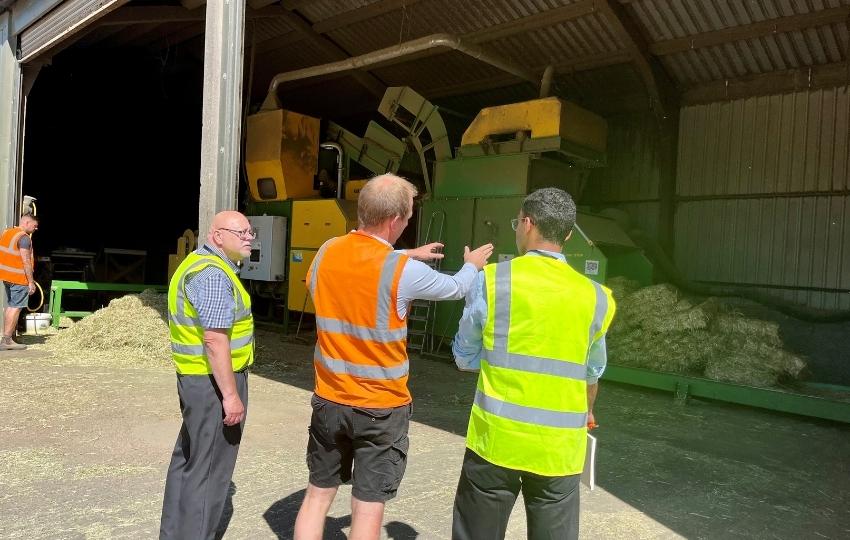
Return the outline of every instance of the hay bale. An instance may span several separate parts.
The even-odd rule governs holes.
[[[151,290],[147,290],[139,294],[131,294],[112,300],[107,307],[101,309],[48,339],[44,347],[58,354],[67,356],[90,355],[100,358],[113,358],[117,363],[170,364],[170,341],[167,320],[167,300],[165,295]]]
[[[761,387],[773,386],[781,381],[798,378],[805,372],[806,363],[804,359],[783,349],[777,323],[747,318],[731,311],[720,298],[710,297],[696,304],[693,299],[684,297],[673,285],[663,284],[636,290],[620,301],[617,315],[608,336],[609,357],[612,363],[657,371],[705,376],[717,380]]]
[[[737,336],[749,336],[763,340],[777,347],[782,347],[782,342],[779,333],[779,327],[778,323],[755,319],[747,318],[738,313],[729,313],[718,316],[713,322],[712,329],[719,334]]]
[[[716,347],[716,343],[709,332],[702,330],[675,332],[648,332],[641,329],[610,337],[607,341],[610,361],[614,364],[665,372],[698,375],[702,373],[708,359]]]

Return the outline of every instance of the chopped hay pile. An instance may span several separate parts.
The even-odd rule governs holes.
[[[615,278],[608,282],[618,303],[618,310],[607,341],[610,360],[619,365],[704,377],[721,381],[760,387],[769,387],[786,380],[798,379],[806,367],[805,359],[784,350],[777,323],[747,318],[735,312],[717,298],[694,301],[684,297],[673,285],[663,284],[639,289],[635,282],[622,278]]]
[[[167,319],[167,296],[148,289],[139,294],[130,294],[113,300],[105,307],[71,325],[57,334],[48,338],[44,348],[64,357],[86,359],[98,362],[107,361],[113,364],[131,365],[169,365],[171,361],[169,333]]]

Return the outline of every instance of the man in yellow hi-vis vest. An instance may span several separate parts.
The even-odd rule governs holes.
[[[236,211],[223,211],[214,216],[205,244],[191,254],[178,266],[169,285],[168,304],[172,357],[177,373],[177,384],[183,420],[167,474],[159,538],[181,540],[214,538],[222,515],[241,440],[248,400],[247,370],[254,360],[254,330],[250,297],[238,277],[238,262],[251,254],[251,242],[256,235],[245,216]]]
[[[525,505],[529,539],[573,539],[578,537],[579,481],[585,458],[587,425],[594,421],[592,409],[598,387],[597,380],[606,366],[605,334],[613,318],[616,306],[609,290],[571,269],[560,252],[576,221],[576,206],[569,194],[555,187],[537,190],[525,198],[517,218],[512,221],[520,257],[484,267],[469,294],[453,349],[460,370],[480,370],[468,428],[466,450],[454,506],[452,538],[456,540],[491,540],[504,538],[510,512],[521,489]]]

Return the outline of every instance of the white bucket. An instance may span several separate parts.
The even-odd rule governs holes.
[[[48,313],[30,313],[25,316],[26,333],[31,334],[36,334],[47,329],[50,325],[52,316]]]

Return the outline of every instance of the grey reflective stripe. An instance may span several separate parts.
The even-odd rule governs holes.
[[[248,319],[252,314],[251,309],[243,309],[241,310],[236,310],[234,316],[236,321]],[[236,295],[241,298],[241,294],[238,294],[238,290]]]
[[[602,328],[608,308],[608,299],[601,285],[591,280],[594,286],[596,294],[596,300],[593,321],[590,327],[590,332],[588,346],[593,345],[594,337]]]
[[[511,264],[509,260],[496,265],[495,272],[495,289],[494,300],[495,304],[494,319],[494,337],[493,346],[495,351],[503,351],[506,353],[508,348],[507,339],[510,326],[511,294]]]
[[[0,269],[13,273],[20,274],[24,275],[24,270],[22,269],[14,268],[10,267],[0,264]]]
[[[322,355],[318,345],[315,346],[314,359],[327,370],[339,375],[346,375],[369,379],[391,380],[401,378],[407,375],[409,370],[409,364],[407,360],[402,364],[394,367],[367,366],[329,357]]]
[[[245,336],[240,338],[232,339],[230,342],[230,349],[233,350],[249,345],[253,342],[253,334]]]
[[[484,349],[481,357],[492,366],[540,374],[549,375],[584,381],[586,380],[587,370],[585,365],[572,362],[524,355]]]
[[[491,414],[514,421],[557,428],[582,428],[587,424],[587,413],[562,412],[518,405],[510,403],[488,396],[478,389],[475,396],[474,403],[483,410]]]
[[[204,345],[191,345],[172,342],[171,347],[172,352],[176,354],[193,355],[205,355]],[[230,341],[230,350],[232,351],[251,344],[254,336],[250,335]]]
[[[176,354],[191,355],[197,356],[200,355],[204,355],[204,345],[193,345],[183,344],[172,342],[171,347],[172,353]]]
[[[198,325],[196,320],[192,318],[188,317],[183,314],[169,313],[169,321],[174,324],[180,326],[195,327]]]
[[[382,329],[373,329],[366,327],[352,324],[346,321],[330,318],[316,316],[316,323],[318,329],[325,332],[343,334],[355,337],[359,339],[387,343],[404,340],[407,336],[407,331],[406,327],[394,330]]]
[[[377,300],[376,329],[380,330],[389,329],[390,313],[390,307],[392,303],[392,288],[395,271],[396,266],[402,254],[394,252],[390,252],[385,259],[382,268],[379,281]]]
[[[318,269],[321,261],[327,248],[336,238],[332,238],[324,243],[320,248],[316,255],[312,264],[311,281],[309,285],[309,290],[314,300],[315,305],[315,296],[317,283]]]
[[[20,254],[20,250],[9,247],[4,246],[0,246],[0,251],[11,254],[16,255]]]

